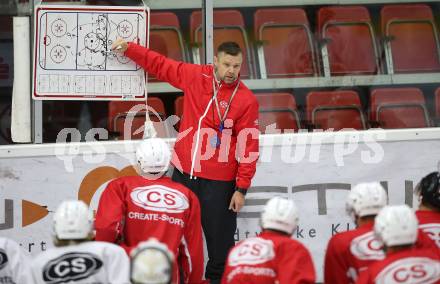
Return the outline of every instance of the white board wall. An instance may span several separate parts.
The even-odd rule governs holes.
[[[146,87],[144,70],[126,57],[117,53],[108,52],[113,42],[119,38],[146,46],[148,41],[149,11],[147,7],[124,7],[66,6],[42,5],[36,7],[35,20],[34,69],[34,76],[33,95],[34,99],[91,100],[111,100],[124,99],[141,100],[145,98]]]

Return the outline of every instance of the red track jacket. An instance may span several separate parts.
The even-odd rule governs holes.
[[[109,183],[100,198],[95,222],[96,234],[96,240],[116,243],[122,236],[121,245],[128,253],[140,242],[153,237],[166,244],[176,257],[176,259],[181,259],[181,266],[184,273],[185,283],[202,283],[203,267],[204,267],[202,231],[201,226],[200,206],[197,197],[186,187],[173,181],[167,177],[163,177],[156,180],[149,180],[139,176],[132,176],[118,178]],[[173,278],[177,279],[178,268],[176,264]]]
[[[250,238],[242,241],[232,248],[229,254],[221,283],[224,284],[271,284],[275,283],[284,284],[315,284],[315,272],[311,256],[307,249],[299,242],[281,234],[269,231],[265,231],[258,237]]]
[[[214,78],[214,69],[212,65],[198,65],[174,61],[160,54],[130,42],[125,55],[141,66],[148,72],[154,74],[159,80],[167,82],[184,92],[184,104],[183,117],[180,124],[179,134],[176,140],[175,151],[172,161],[173,165],[185,173],[212,180],[231,181],[235,179],[237,187],[246,189],[250,187],[251,180],[255,173],[259,150],[258,109],[258,103],[252,92],[239,80],[231,84],[222,83],[219,88]],[[217,97],[222,117],[235,88],[239,82],[239,87],[232,101],[224,123],[224,129],[220,135],[220,121],[214,101],[208,108],[214,93],[213,81],[216,89],[219,89]],[[219,147],[212,146],[212,142],[219,138],[221,142]],[[200,123],[200,118],[205,114],[205,116]]]

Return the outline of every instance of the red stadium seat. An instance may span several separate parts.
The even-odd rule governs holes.
[[[218,10],[214,12],[214,54],[220,44],[227,41],[234,41],[240,46],[243,52],[243,62],[241,70],[241,78],[249,78],[253,77],[252,67],[251,52],[249,45],[247,34],[246,35],[244,20],[242,14],[236,10]],[[194,63],[204,63],[202,58],[204,58],[202,46],[202,29],[201,25],[202,21],[202,14],[200,11],[196,11],[191,14],[190,20],[191,34],[190,32],[191,42],[197,47],[192,51],[195,58]]]
[[[415,4],[413,5],[388,5],[383,7],[381,11],[381,29],[386,41],[385,48],[387,59],[389,73],[433,72],[440,72],[440,65],[438,33],[435,24],[431,8],[429,6],[421,4]]]
[[[378,54],[375,35],[373,30],[369,13],[365,7],[359,6],[333,6],[320,8],[318,12],[318,32],[321,44],[321,53],[324,66],[325,75],[370,74],[375,74],[379,72],[378,59]],[[326,69],[327,62],[326,58],[328,58],[328,72]]]
[[[261,43],[258,51],[260,67],[261,78],[291,77],[298,76],[315,76],[317,72],[313,39],[308,20],[304,10],[295,8],[280,8],[276,9],[259,9],[255,12],[254,19],[255,38]]]
[[[283,131],[288,130],[292,130],[297,131],[300,127],[300,121],[297,107],[295,99],[293,95],[289,93],[260,93],[256,95],[259,105],[259,128],[261,133],[265,133],[266,127],[270,125],[276,123],[275,128]]]
[[[327,129],[331,128],[335,130],[340,130],[344,128],[361,129],[366,129],[366,124],[359,97],[357,92],[349,90],[341,90],[337,91],[313,91],[307,94],[306,101],[306,106],[307,120],[312,124],[314,128],[323,129]]]
[[[149,48],[162,54],[172,59],[179,61],[187,61],[185,51],[182,34],[181,33],[179,21],[177,17],[174,13],[170,12],[152,12],[150,20],[150,31]],[[149,81],[157,81],[153,75],[149,75]]]
[[[422,91],[417,88],[379,88],[372,91],[370,99],[370,119],[376,123],[382,128],[412,128],[427,127],[430,125],[428,113],[426,108],[425,101]]]
[[[111,132],[113,132],[117,139],[124,140],[126,135],[131,139],[141,139],[143,135],[143,126],[145,121],[146,115],[145,103],[134,101],[126,102],[113,101],[109,103],[108,128]],[[147,102],[149,109],[149,116],[157,132],[157,137],[169,137],[169,131],[166,126],[162,121],[166,118],[165,108],[162,100],[156,97],[148,97]]]

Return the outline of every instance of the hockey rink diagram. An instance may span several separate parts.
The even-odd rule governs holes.
[[[71,99],[91,98],[102,99],[116,99],[139,98],[144,97],[145,89],[145,74],[142,68],[126,57],[119,53],[110,52],[111,46],[116,39],[121,38],[128,42],[135,42],[146,46],[147,30],[147,12],[137,7],[137,11],[126,9],[119,10],[102,8],[97,10],[86,8],[82,9],[62,8],[58,10],[51,7],[48,11],[42,8],[37,11],[35,62],[34,85],[34,98],[50,97],[52,99],[56,97]]]

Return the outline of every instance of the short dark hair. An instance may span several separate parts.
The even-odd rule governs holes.
[[[239,45],[235,42],[224,42],[218,46],[217,50],[217,54],[221,52],[223,52],[230,55],[235,56],[242,53],[242,51]]]

